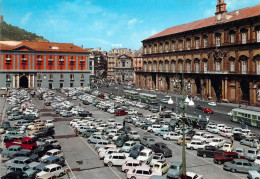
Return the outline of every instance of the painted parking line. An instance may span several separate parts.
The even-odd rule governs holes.
[[[69,179],[76,179],[76,177],[70,166],[66,160],[65,161],[65,162],[73,176],[73,177]]]
[[[97,156],[99,156],[97,152],[84,140],[81,136],[77,136],[92,150]],[[112,167],[107,167],[118,177],[116,178],[122,179],[113,169]],[[74,129],[70,126],[68,127],[72,128],[70,129],[74,131]]]

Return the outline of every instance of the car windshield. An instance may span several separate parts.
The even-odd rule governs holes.
[[[47,164],[51,164],[51,161],[47,160],[43,160],[43,163]]]
[[[172,164],[170,168],[176,170],[178,170],[178,166],[173,165]]]
[[[255,151],[251,150],[248,150],[248,153],[255,154]]]
[[[154,168],[160,168],[160,165],[156,164],[155,163]]]
[[[125,143],[125,146],[131,146],[131,144],[129,143]]]
[[[48,152],[45,154],[51,156],[53,154],[50,152]]]
[[[160,159],[160,156],[158,156],[154,155],[153,158],[154,159]]]
[[[224,145],[224,147],[230,147],[230,145]]]
[[[156,140],[152,139],[149,139],[149,141],[153,141],[152,142]]]
[[[237,153],[242,153],[244,151],[240,150],[236,150]]]
[[[142,156],[146,156],[146,153],[144,152],[142,152],[138,155]]]

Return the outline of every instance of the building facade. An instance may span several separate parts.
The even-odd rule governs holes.
[[[260,6],[256,6],[243,9],[232,12],[227,12],[226,5],[224,0],[217,0],[215,16],[186,24],[169,28],[142,41],[143,43],[143,70],[136,73],[136,87],[180,93],[180,86],[184,84],[186,93],[193,96],[199,96],[209,100],[238,103],[246,103],[253,105],[260,106]],[[185,78],[182,82],[182,74]]]
[[[133,82],[133,76],[134,72],[133,67],[133,61],[132,57],[131,57],[127,55],[120,55],[117,59],[118,62],[116,67],[115,68],[116,81],[123,82]]]
[[[49,88],[77,87],[89,85],[89,76],[90,72],[89,67],[89,51],[75,45],[67,43],[34,42],[24,41],[0,41],[0,74],[1,72],[0,83],[2,88],[34,88],[38,87]]]

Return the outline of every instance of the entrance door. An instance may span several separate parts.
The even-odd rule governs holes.
[[[52,89],[52,83],[49,83],[49,89]]]
[[[24,74],[21,78],[20,76],[19,85],[22,89],[23,88],[28,88],[28,79]]]

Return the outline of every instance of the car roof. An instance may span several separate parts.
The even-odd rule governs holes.
[[[246,159],[234,159],[234,161],[239,162],[250,162]]]
[[[58,149],[52,149],[50,150],[46,151],[48,152],[56,152],[61,150]]]
[[[239,155],[235,152],[224,152],[225,154],[230,155]]]
[[[29,157],[17,157],[13,159],[17,160],[21,160],[19,161],[29,159]]]
[[[134,170],[150,170],[150,167],[146,166],[138,166],[134,168],[136,169]]]
[[[140,152],[149,152],[153,150],[149,149],[146,149],[148,148],[144,149]]]
[[[22,147],[17,145],[13,145],[9,147],[8,146],[8,150],[10,148],[14,148],[17,149]]]
[[[179,162],[175,161],[170,164],[176,166],[181,166],[182,164],[182,162]]]
[[[138,160],[132,159],[134,160],[127,160],[127,163],[140,163],[140,161]]]
[[[61,165],[55,164],[49,164],[51,165],[46,165],[45,168],[52,168],[60,166]]]
[[[48,157],[44,160],[54,160],[60,157],[55,156],[51,156],[49,157]]]

